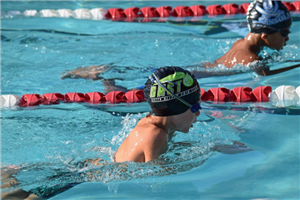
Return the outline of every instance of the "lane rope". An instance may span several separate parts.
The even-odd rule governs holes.
[[[137,103],[146,101],[143,90],[132,90],[127,92],[119,91],[112,91],[106,94],[99,92],[91,92],[85,93],[69,92],[65,94],[57,93],[47,93],[42,95],[38,94],[25,94],[20,97],[14,94],[0,95],[0,108],[25,107],[29,107],[43,105],[50,105],[64,103],[76,103],[99,104],[108,104],[131,103]],[[211,102],[212,104],[222,102],[237,102],[241,103],[254,102],[270,102],[275,103],[274,105],[278,107],[293,106],[300,106],[300,86],[296,87],[289,85],[282,85],[273,90],[271,86],[260,86],[253,89],[253,90],[249,87],[236,87],[232,89],[228,89],[224,87],[212,88],[206,91],[201,87],[201,100],[207,102]]]
[[[250,3],[243,3],[239,5],[235,3],[231,3],[223,5],[217,4],[206,6],[202,5],[182,6],[177,6],[173,8],[171,6],[151,7],[146,7],[140,8],[136,7],[122,8],[111,8],[107,9],[103,8],[98,8],[88,9],[82,8],[74,10],[68,9],[59,9],[55,10],[51,9],[33,10],[25,10],[24,12],[18,11],[13,11],[1,12],[1,18],[11,18],[19,16],[32,17],[42,17],[47,18],[52,17],[81,19],[102,20],[123,21],[128,22],[132,22],[138,19],[142,19],[142,22],[149,22],[154,21],[158,22],[165,21],[169,18],[175,18],[198,17],[206,15],[212,16],[223,15],[230,15],[243,14],[247,13],[247,10]],[[282,2],[287,7],[289,11],[299,14],[300,8],[300,1],[296,1],[292,2]]]

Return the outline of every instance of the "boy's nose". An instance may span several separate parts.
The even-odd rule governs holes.
[[[200,114],[200,111],[199,111],[195,113],[195,117],[193,123],[197,122],[197,118]]]
[[[289,36],[285,37],[285,41],[286,43],[289,39]]]

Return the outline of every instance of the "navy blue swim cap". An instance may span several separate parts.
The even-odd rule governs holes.
[[[193,106],[196,103],[200,100],[200,88],[198,83],[194,76],[190,72],[179,67],[164,67],[157,69],[154,73],[163,86],[169,90],[169,91],[182,99]],[[158,116],[166,116],[177,115],[183,113],[191,108],[186,105],[168,93],[165,89],[158,85],[152,74],[145,84],[144,91],[145,97],[151,109],[151,114]]]
[[[251,33],[269,33],[269,34],[277,32],[276,30],[281,30],[285,28],[289,28],[291,26],[292,22],[291,16],[289,11],[281,1],[263,0],[256,0],[250,4],[248,8],[247,15],[248,27]]]

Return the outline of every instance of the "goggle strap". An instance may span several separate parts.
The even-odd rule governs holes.
[[[278,29],[271,26],[266,25],[261,23],[254,23],[255,25],[259,25],[263,28],[267,28],[275,31],[282,32],[282,29]]]

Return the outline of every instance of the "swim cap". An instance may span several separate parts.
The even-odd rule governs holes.
[[[291,16],[289,11],[281,1],[263,0],[256,0],[250,4],[248,8],[247,15],[248,27],[251,33],[269,33],[269,34],[277,32],[277,30],[279,30],[290,27],[292,22]],[[272,28],[267,28],[270,27]]]
[[[198,83],[194,76],[190,72],[183,69],[179,67],[163,67],[156,70],[154,74],[164,86],[171,92],[182,99],[188,103],[192,105],[196,103],[200,100],[200,88]],[[151,75],[145,84],[144,91],[145,97],[151,109],[151,114],[158,116],[166,116],[177,115],[183,113],[189,109],[190,107],[186,105],[171,95],[155,82],[155,78]]]

